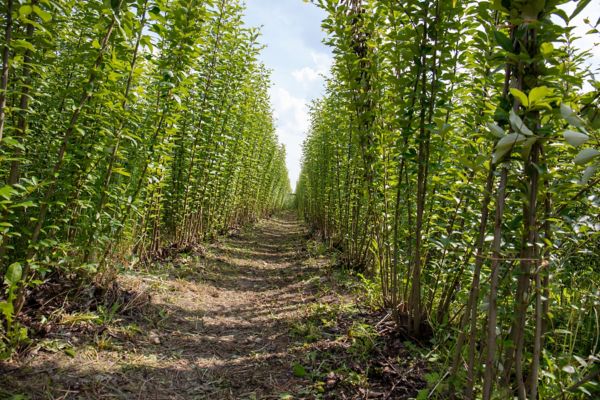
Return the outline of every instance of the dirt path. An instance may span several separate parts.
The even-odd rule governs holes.
[[[109,309],[100,309],[93,313],[72,313],[61,316],[58,325],[26,358],[4,366],[0,384],[7,393],[21,393],[31,398],[197,399],[224,399],[281,398],[283,393],[293,391],[299,380],[292,373],[290,354],[290,328],[301,316],[303,305],[314,300],[314,291],[307,280],[311,269],[305,265],[304,245],[305,231],[292,214],[261,222],[252,230],[223,240],[210,248],[204,257],[182,257],[147,273],[125,274],[120,285],[130,288],[132,292],[123,308],[125,312],[114,313]]]

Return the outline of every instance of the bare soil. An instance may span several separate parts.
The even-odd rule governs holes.
[[[254,229],[216,244],[201,259],[179,260],[174,264],[142,274],[131,274],[122,278],[121,284],[145,293],[149,300],[142,308],[133,307],[133,315],[117,315],[99,331],[93,315],[77,314],[62,316],[62,324],[23,358],[4,365],[0,385],[6,393],[21,393],[31,398],[77,398],[202,399],[279,398],[279,394],[288,391],[298,384],[289,367],[289,324],[297,317],[303,303],[313,301],[311,290],[303,280],[308,268],[302,265],[304,229],[291,215],[260,222]]]
[[[326,257],[312,257],[306,249],[307,231],[292,213],[260,222],[252,228],[221,240],[200,253],[180,255],[152,266],[147,270],[120,274],[118,280],[121,301],[115,307],[99,306],[87,312],[88,307],[64,307],[43,324],[43,338],[36,339],[28,349],[9,363],[0,364],[0,398],[25,399],[266,399],[327,398],[331,399],[408,398],[423,387],[423,365],[409,356],[400,341],[386,332],[375,333],[372,345],[361,351],[352,335],[358,317],[365,323],[375,324],[381,316],[356,309],[354,297],[333,278]]]

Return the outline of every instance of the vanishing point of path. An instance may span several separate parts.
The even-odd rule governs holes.
[[[129,274],[122,279],[119,286],[126,289],[121,313],[117,314],[105,309],[100,310],[101,320],[95,315],[75,312],[61,316],[58,328],[24,359],[4,368],[0,385],[25,394],[31,398],[148,399],[278,399],[284,393],[292,391],[299,382],[292,374],[290,349],[293,344],[289,338],[290,326],[301,317],[303,305],[316,300],[307,279],[311,269],[303,264],[307,257],[304,252],[305,230],[293,214],[285,214],[262,222],[251,229],[221,240],[208,248],[204,256],[179,256],[146,273]]]

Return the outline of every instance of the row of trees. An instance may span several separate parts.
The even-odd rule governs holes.
[[[82,279],[100,276],[118,258],[149,260],[167,248],[182,248],[280,208],[290,190],[285,163],[285,151],[276,139],[268,95],[269,74],[256,58],[260,50],[257,31],[241,24],[243,7],[239,0],[97,0],[84,2],[73,0],[9,0],[2,2],[0,23],[3,28],[0,92],[0,274],[3,278],[0,297],[0,356],[7,356],[13,346],[27,334],[14,320],[27,302],[30,289],[49,280]]]
[[[312,105],[311,130],[304,147],[303,168],[296,191],[299,210],[333,247],[340,249],[343,264],[362,272],[370,272],[381,284],[382,302],[408,336],[418,338],[433,335],[445,356],[446,374],[436,387],[438,392],[460,394],[467,398],[549,398],[570,392],[598,393],[597,381],[600,333],[600,219],[600,201],[597,171],[600,160],[600,85],[583,65],[588,53],[578,49],[571,22],[591,1],[579,0],[570,14],[559,7],[565,0],[522,1],[410,0],[323,0],[318,2],[329,14],[323,24],[336,57],[325,97]],[[598,40],[597,22],[586,19],[593,40]]]

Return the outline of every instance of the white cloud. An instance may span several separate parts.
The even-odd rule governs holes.
[[[300,173],[301,155],[302,144],[309,128],[309,111],[306,99],[292,95],[288,90],[282,87],[276,86],[271,89],[271,101],[273,105],[277,128],[277,134],[281,142],[285,144],[287,151],[286,153],[288,170],[292,181],[292,187],[294,187]]]
[[[309,128],[307,100],[303,98],[293,96],[286,88],[276,86],[271,89],[271,99],[275,113],[275,117],[278,121],[278,126],[285,126],[295,133],[303,134]]]
[[[292,186],[294,188],[300,173],[300,163],[302,155],[302,145],[309,127],[309,101],[322,96],[324,91],[323,76],[328,74],[332,60],[331,49],[321,42],[325,35],[321,28],[321,21],[327,16],[325,11],[314,5],[297,0],[245,0],[248,6],[245,20],[249,26],[263,26],[261,40],[267,47],[261,53],[261,60],[272,70],[270,95],[277,127],[277,134],[281,143],[285,144],[287,152],[287,165]]]
[[[293,71],[292,74],[295,79],[303,83],[309,82],[313,82],[319,78],[319,73],[317,70],[310,67],[303,67],[302,69],[296,70]]]
[[[312,61],[312,66],[306,66],[292,71],[292,76],[299,82],[306,86],[315,82],[321,83],[321,77],[329,73],[332,63],[332,57],[328,54],[311,51],[310,54]]]

